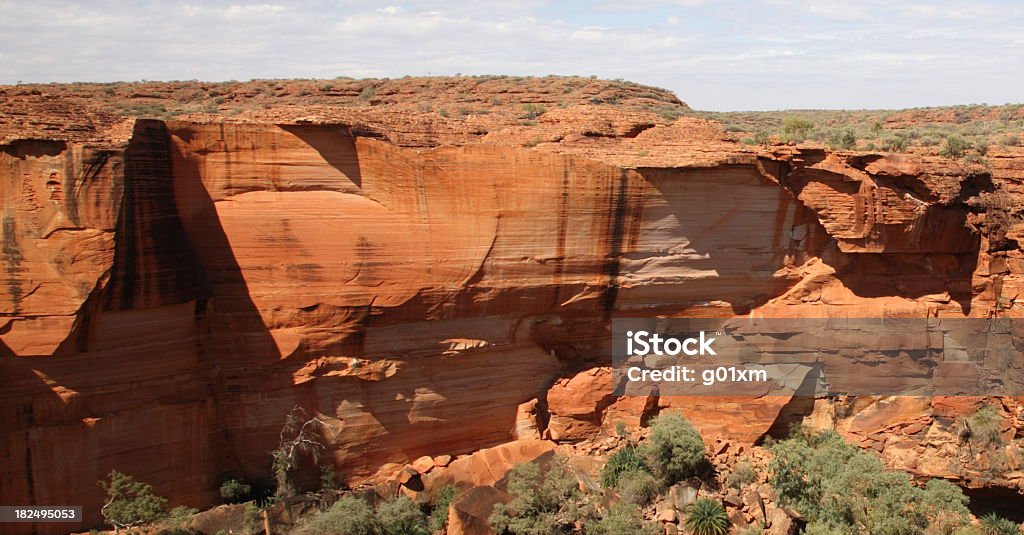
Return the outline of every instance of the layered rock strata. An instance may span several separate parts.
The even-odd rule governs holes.
[[[102,497],[96,482],[113,468],[136,476],[176,503],[202,507],[215,502],[219,478],[230,475],[256,481],[269,479],[271,451],[290,408],[301,405],[333,426],[324,456],[348,485],[391,478],[399,468],[424,456],[460,455],[522,438],[573,441],[613,432],[618,422],[634,428],[659,410],[683,410],[708,434],[751,443],[772,430],[815,413],[813,399],[614,399],[606,394],[610,319],[617,314],[729,317],[1016,316],[1021,312],[1020,185],[1011,165],[984,170],[927,158],[788,148],[761,151],[703,143],[678,125],[627,129],[592,143],[579,136],[530,148],[483,142],[416,150],[338,122],[137,121],[124,139],[10,140],[0,147],[0,196],[3,200],[4,291],[0,292],[0,413],[7,425],[0,436],[0,502],[85,505],[89,523],[97,523]],[[649,166],[622,156],[647,138]],[[866,425],[867,436],[893,422]]]

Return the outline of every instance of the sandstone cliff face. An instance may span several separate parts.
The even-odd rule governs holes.
[[[214,502],[219,476],[230,474],[256,481],[269,478],[269,458],[285,416],[295,404],[316,412],[336,428],[326,456],[348,484],[384,478],[421,456],[456,455],[509,442],[523,428],[561,441],[588,438],[622,420],[633,427],[660,408],[683,410],[707,433],[752,443],[774,427],[815,413],[814,406],[783,398],[614,400],[599,393],[610,354],[608,324],[612,314],[796,317],[893,315],[978,317],[1019,314],[1020,252],[1016,245],[1018,184],[1009,171],[982,172],[928,159],[791,149],[760,152],[719,146],[659,127],[592,142],[574,137],[532,149],[482,142],[417,151],[333,122],[139,121],[123,142],[20,140],[0,146],[5,284],[0,296],[0,367],[3,371],[0,494],[4,503],[83,504],[94,523],[102,500],[96,481],[115,468],[148,482],[175,504],[206,505]],[[633,165],[622,157],[640,139],[650,145],[649,165]]]

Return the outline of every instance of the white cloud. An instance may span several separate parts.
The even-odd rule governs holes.
[[[704,109],[745,109],[799,107],[890,107],[1018,100],[1024,62],[1024,5],[991,0],[930,2],[885,0],[841,1],[758,0],[753,2],[641,0],[580,5],[545,0],[511,0],[499,4],[439,0],[372,2],[357,0],[307,0],[303,2],[194,1],[176,6],[123,0],[0,2],[0,81],[91,81],[194,78],[216,80],[282,77],[390,76],[437,74],[576,74],[629,79],[673,89],[685,101]]]

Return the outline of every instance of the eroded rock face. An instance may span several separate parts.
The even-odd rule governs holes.
[[[346,125],[138,121],[128,142],[99,150],[82,141],[15,142],[1,147],[5,281],[0,297],[3,439],[0,473],[3,503],[82,503],[94,523],[102,500],[96,482],[113,468],[136,476],[176,503],[204,506],[214,502],[219,475],[232,473],[254,481],[269,478],[269,456],[288,411],[299,404],[334,426],[325,455],[348,484],[390,478],[397,469],[423,456],[457,455],[509,442],[532,413],[537,432],[558,440],[576,440],[637,426],[659,409],[681,410],[707,433],[751,443],[796,410],[787,398],[615,400],[603,393],[610,352],[609,321],[614,314],[805,316],[879,314],[978,316],[1019,313],[1020,250],[1006,247],[1017,216],[989,198],[1003,185],[922,160],[828,154],[794,149],[757,155],[742,151],[700,155],[691,166],[635,167],[619,162],[610,148],[597,157],[569,141],[558,152],[479,143],[417,151],[363,136]],[[653,152],[688,157],[690,148],[653,141]]]
[[[53,354],[70,335],[78,313],[96,286],[102,285],[113,262],[115,243],[114,232],[121,204],[115,201],[121,194],[124,172],[123,155],[107,151],[99,151],[55,141],[21,141],[4,146],[0,156],[4,173],[0,192],[4,199],[3,227],[4,287],[0,295],[3,329],[2,340],[9,352],[16,355]]]

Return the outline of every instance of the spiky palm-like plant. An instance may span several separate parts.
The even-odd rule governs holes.
[[[985,535],[1016,535],[1021,533],[1020,526],[1011,521],[1004,518],[1000,517],[994,513],[989,513],[979,518],[981,530]]]
[[[699,498],[690,505],[685,521],[688,530],[695,535],[724,535],[728,530],[728,519],[726,511],[720,502],[707,498]]]

